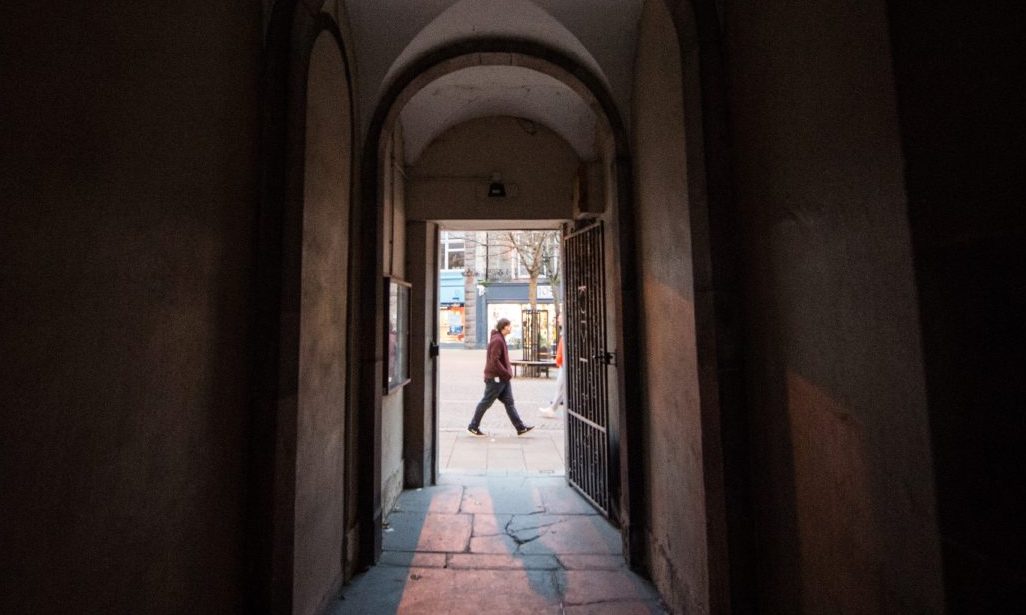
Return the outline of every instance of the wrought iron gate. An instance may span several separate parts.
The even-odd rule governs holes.
[[[606,333],[603,242],[603,228],[601,222],[564,236],[565,272],[565,334],[567,381],[567,475],[570,483],[605,514],[609,515],[609,426],[608,405]]]

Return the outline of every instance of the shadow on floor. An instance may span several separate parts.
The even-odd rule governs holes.
[[[619,533],[560,477],[502,477],[449,474],[443,475],[438,486],[405,491],[386,521],[381,562],[346,586],[332,613],[388,614],[392,613],[503,614],[535,613],[644,614],[666,613],[653,586],[624,566]]]

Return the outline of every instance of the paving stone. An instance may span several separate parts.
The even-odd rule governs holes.
[[[514,554],[519,552],[519,545],[513,537],[505,534],[495,535],[471,538],[470,543],[469,552],[477,554]]]
[[[515,439],[502,437],[504,438],[496,438],[495,440],[488,443],[489,452],[508,451],[515,451],[519,452],[523,450],[526,445],[532,441],[525,438],[519,437]]]
[[[585,554],[581,555],[569,554],[559,554],[557,557],[564,569],[571,570],[613,570],[626,569],[627,565],[622,555],[605,555]]]
[[[490,448],[488,451],[488,456],[489,460],[498,459],[511,459],[521,462],[525,459],[524,450],[519,446],[509,448]]]
[[[524,475],[511,477],[485,477],[481,475],[469,475],[457,473],[445,473],[438,476],[438,485],[459,485],[467,487],[476,487],[487,486],[508,489],[522,488],[533,489],[552,486],[567,486],[566,480],[563,476],[545,477],[533,477]]]
[[[525,554],[542,553],[581,554],[620,554],[622,550],[620,536],[608,523],[605,519],[596,515],[534,515],[529,517],[525,516],[515,516],[509,528],[517,538],[528,539],[534,534],[539,534],[538,539],[522,543],[520,551]]]
[[[489,479],[480,474],[467,474],[455,472],[440,473],[436,481],[438,485],[458,485],[468,487],[486,485]]]
[[[561,486],[547,486],[539,487],[539,492],[546,512],[550,514],[597,514],[596,509],[578,494],[574,489],[564,482]]]
[[[525,486],[522,482],[518,485],[512,482],[496,481],[482,486],[472,486],[465,489],[461,511],[467,513],[476,513],[497,514],[501,513],[522,514],[544,511],[544,507],[538,490],[533,486]]]
[[[525,454],[524,464],[528,471],[550,474],[555,474],[554,467],[563,465],[563,460],[558,455],[545,453],[547,454]]]
[[[560,564],[554,556],[544,555],[529,555],[525,556],[505,554],[483,554],[471,553],[469,554],[453,554],[448,557],[447,567],[457,569],[516,569],[555,570],[561,568]]]
[[[522,473],[526,471],[524,455],[523,451],[518,448],[513,450],[490,450],[488,453],[487,466],[488,470],[504,470],[508,472],[517,472]]]
[[[522,482],[538,489],[545,487],[560,486],[568,487],[565,477],[560,476],[558,477],[553,477],[543,478],[533,477]]]
[[[397,512],[390,515],[388,519],[392,532],[384,532],[382,544],[384,549],[396,551],[461,552],[467,549],[472,527],[472,519],[471,515],[410,512]]]
[[[346,599],[339,603],[334,613],[408,613],[412,614],[443,613],[450,615],[478,615],[485,613],[511,615],[562,614],[561,598],[551,573],[544,570],[465,570],[422,568],[410,568],[402,579],[391,576],[383,580],[362,578],[343,593]],[[391,572],[403,570],[398,568],[390,568]],[[375,595],[389,592],[391,596]]]
[[[367,572],[357,576],[348,584],[342,588],[341,599],[333,604],[327,611],[333,615],[361,613],[396,613],[403,594],[408,577],[412,569],[407,567],[375,566]]]
[[[383,551],[380,559],[377,565],[416,567],[427,567],[442,568],[446,566],[446,561],[447,555],[444,553],[429,553],[394,551]]]
[[[597,604],[577,605],[573,606],[569,605],[564,608],[565,615],[664,615],[668,613],[659,602],[631,601],[627,602],[620,601]]]
[[[626,567],[622,556],[619,533],[602,516],[595,514],[561,477],[532,478],[522,475],[508,478],[456,475],[436,487],[403,493],[399,500],[403,507],[424,509],[395,511],[388,516],[391,531],[384,533],[381,563],[353,580],[343,591],[345,599],[336,603],[328,613],[442,613],[446,615],[517,614],[641,614],[664,613],[653,587]],[[540,510],[542,503],[559,510],[588,510],[588,514],[554,514]],[[438,509],[453,510],[460,492],[458,512],[428,512]]]
[[[457,470],[464,471],[484,470],[487,466],[487,449],[483,448],[471,448],[463,447],[457,444],[454,448],[449,460],[449,471]]]
[[[512,519],[512,515],[509,515],[473,514],[472,536],[477,537],[500,535],[505,535],[507,526]]]
[[[614,601],[633,602],[658,601],[659,597],[650,584],[628,570],[613,571],[603,570],[575,570],[567,571],[560,575],[566,605],[577,605],[601,603]]]
[[[408,490],[402,492],[398,499],[396,507],[393,511],[414,512],[458,513],[462,498],[463,488],[457,485],[444,485]]]

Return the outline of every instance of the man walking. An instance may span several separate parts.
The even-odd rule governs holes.
[[[475,436],[487,436],[479,428],[483,416],[497,398],[504,404],[509,419],[515,428],[518,436],[526,433],[535,427],[523,423],[515,407],[510,381],[513,375],[512,366],[509,359],[505,336],[509,334],[511,327],[510,320],[501,317],[492,332],[488,345],[484,370],[485,392],[468,427],[468,432]]]

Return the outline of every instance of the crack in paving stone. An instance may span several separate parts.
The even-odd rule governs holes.
[[[508,535],[508,530],[495,528],[497,529],[493,532],[487,533],[479,533],[477,529],[475,529],[476,525],[476,515],[482,513],[474,513],[472,520],[471,538],[498,537],[496,536]],[[507,527],[512,520],[512,516],[510,520],[506,523]],[[498,520],[498,516],[496,516],[496,523]]]
[[[566,602],[566,606],[578,607],[583,606],[588,606],[608,604],[620,604],[641,602],[647,604],[656,606],[661,609],[665,608],[660,601],[646,599],[626,598],[609,598],[603,600],[579,602]]]
[[[543,523],[521,527],[518,531],[540,530],[548,528],[559,525],[566,521],[562,519],[554,519],[550,521]],[[532,515],[537,513],[529,513]],[[524,516],[530,516],[528,515],[521,515]],[[509,521],[512,522],[513,518]]]
[[[532,537],[526,538],[521,538],[514,534],[510,534],[510,536],[514,542],[516,542],[518,547],[531,542],[538,540],[541,536],[540,534]]]
[[[559,525],[563,523],[563,520],[555,520],[551,521],[530,526],[526,526],[519,528],[522,530],[527,530],[536,529],[547,528]]]
[[[505,527],[505,533],[517,544],[518,548],[523,545],[536,540],[540,538],[542,534],[541,533],[529,538],[522,538],[517,534],[517,530],[511,530],[510,525],[514,522],[512,517],[507,523]],[[524,531],[523,529],[519,531]]]
[[[460,489],[459,505],[457,508],[457,514],[464,514],[463,505],[467,490],[466,486],[461,486]]]

